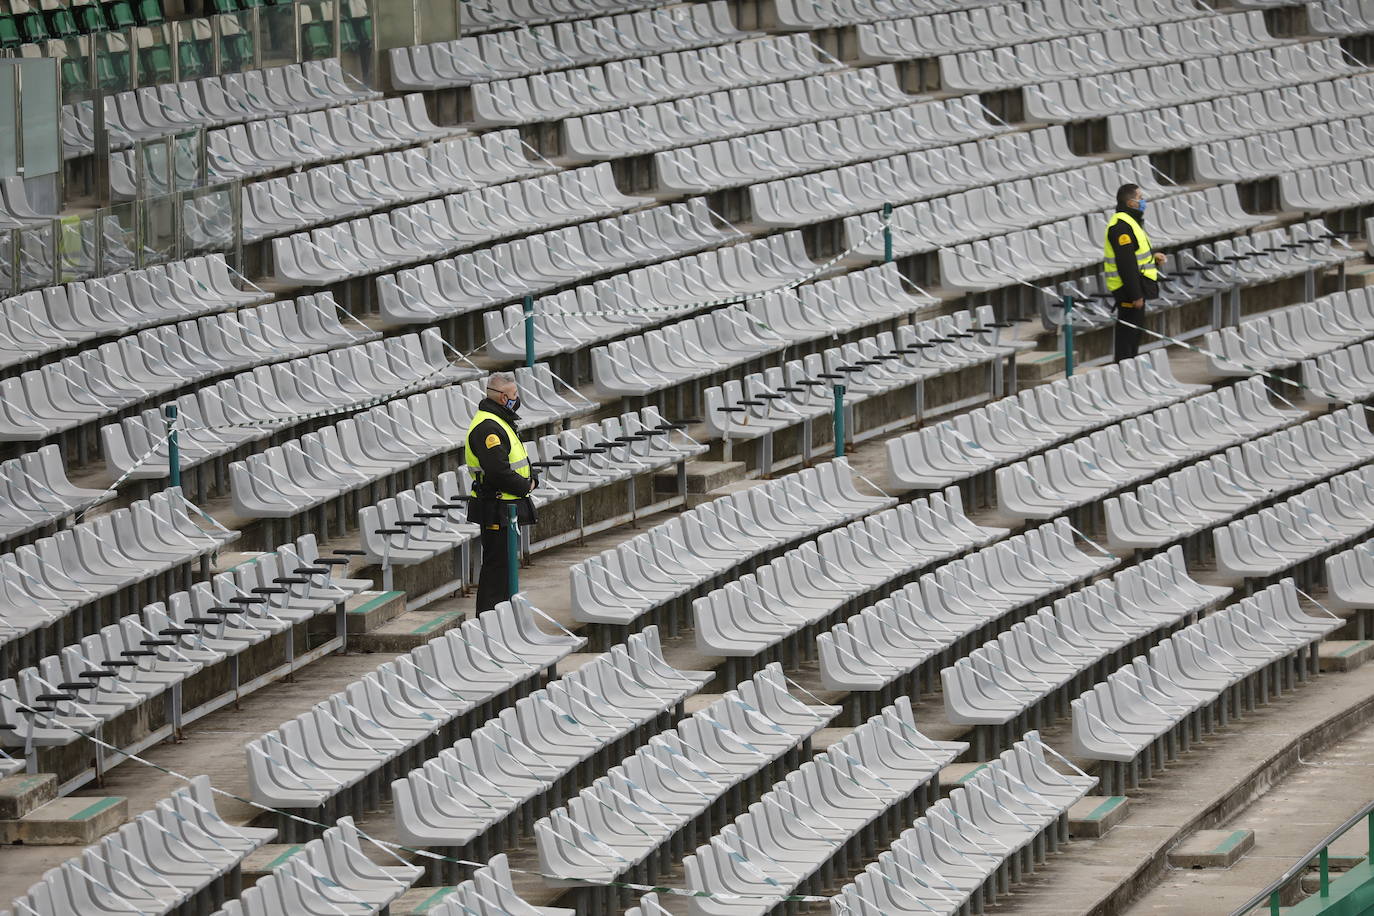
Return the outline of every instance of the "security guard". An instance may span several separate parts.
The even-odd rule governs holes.
[[[1138,354],[1145,310],[1145,300],[1159,296],[1159,266],[1165,262],[1165,255],[1154,253],[1143,223],[1147,203],[1138,185],[1129,183],[1121,186],[1116,193],[1116,214],[1108,221],[1104,244],[1104,266],[1107,290],[1114,296],[1117,312],[1114,348],[1116,362],[1132,358]]]
[[[532,525],[538,520],[529,495],[538,482],[517,431],[517,415],[520,405],[518,386],[512,374],[498,372],[488,377],[486,392],[470,425],[466,441],[466,463],[473,475],[474,488],[468,512],[469,520],[481,527],[482,560],[477,591],[477,613],[489,610],[509,598],[509,564],[519,559],[509,555],[507,537],[511,504],[515,505],[518,525]]]

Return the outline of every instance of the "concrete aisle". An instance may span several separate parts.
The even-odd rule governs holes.
[[[1322,734],[1355,733],[1322,753],[1337,762],[1370,761],[1365,747],[1354,747],[1355,735],[1368,735],[1374,707],[1374,664],[1347,673],[1331,673],[1221,729],[1132,795],[1132,808],[1126,820],[1101,839],[1077,839],[999,902],[996,912],[1028,916],[1071,916],[1124,913],[1136,894],[1151,894],[1160,880],[1200,880],[1198,871],[1184,875],[1164,872],[1165,854],[1178,840],[1198,829],[1234,825],[1256,827],[1257,847],[1250,855],[1297,856],[1368,797],[1374,784],[1374,767],[1304,767],[1298,761],[1328,758],[1312,751],[1327,744]],[[1290,772],[1325,782],[1334,807],[1320,810],[1310,803],[1295,821],[1292,848],[1271,827],[1265,837],[1261,826],[1237,815]],[[1168,914],[1172,916],[1226,916],[1226,907],[1178,895],[1159,899],[1160,909],[1129,909],[1129,913]],[[1291,857],[1247,878],[1233,867],[1238,882],[1255,889],[1283,871]],[[1314,823],[1310,834],[1298,834],[1299,823]],[[1241,903],[1247,894],[1237,891],[1232,899]]]
[[[1231,868],[1200,870],[1168,869],[1162,881],[1126,910],[1127,916],[1191,916],[1195,914],[1228,914],[1280,875],[1369,799],[1374,798],[1374,726],[1367,726],[1341,743],[1300,763],[1298,768],[1221,826],[1227,830],[1253,829],[1256,846]],[[1364,857],[1369,834],[1359,824],[1331,848],[1332,856]]]

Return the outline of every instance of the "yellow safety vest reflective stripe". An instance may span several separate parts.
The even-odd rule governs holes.
[[[1152,280],[1158,280],[1158,270],[1148,235],[1140,224],[1130,214],[1118,211],[1108,223],[1104,243],[1104,267],[1107,290],[1113,292],[1124,285],[1117,268],[1112,240],[1112,227],[1119,221],[1126,223],[1130,228],[1137,242],[1136,255],[1137,264],[1141,274]]]
[[[492,420],[500,426],[505,434],[509,444],[508,459],[510,467],[527,480],[531,474],[530,460],[523,444],[513,428],[501,417],[488,411],[478,410],[471,421],[467,434],[466,441],[470,444],[474,430],[479,424],[486,420]],[[474,497],[476,494],[476,485],[481,479],[480,464],[471,445],[465,449],[466,465],[473,471],[474,485]],[[523,497],[502,492],[498,497],[505,500],[515,500]]]

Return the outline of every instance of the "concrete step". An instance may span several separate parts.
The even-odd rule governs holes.
[[[702,495],[710,493],[728,484],[744,480],[747,474],[747,466],[742,462],[733,461],[729,462],[698,459],[687,462],[685,467],[686,473],[687,491],[689,495]],[[656,490],[677,490],[677,478],[675,469],[655,476]]]
[[[406,593],[402,591],[365,591],[347,600],[345,607],[347,618],[347,630],[350,635],[367,633],[398,617],[405,612]]]
[[[57,794],[57,778],[55,774],[31,774],[22,773],[0,778],[0,819],[11,820],[21,818],[40,806],[56,798]]]
[[[983,762],[957,762],[948,765],[940,770],[938,777],[939,792],[941,796],[948,795],[950,791],[961,786],[969,778],[986,768],[987,764]]]
[[[444,900],[457,889],[453,886],[413,887],[399,897],[389,908],[391,916],[424,916],[446,901]]]
[[[1126,796],[1086,796],[1070,807],[1068,814],[1070,837],[1097,838],[1103,836],[1128,816],[1130,802]]]
[[[1356,669],[1374,657],[1374,640],[1328,640],[1318,644],[1318,656],[1322,672],[1345,672]]]
[[[245,889],[251,886],[265,876],[283,865],[291,858],[305,849],[305,844],[267,844],[248,854],[241,863],[242,882]]]
[[[126,822],[129,816],[127,799],[122,796],[70,796],[52,800],[15,819],[0,820],[0,843],[35,845],[90,845]]]
[[[1229,868],[1254,847],[1254,831],[1247,829],[1230,830],[1200,830],[1178,844],[1168,853],[1168,864],[1175,868]]]
[[[1016,366],[1017,388],[1032,387],[1044,383],[1054,377],[1062,374],[1065,369],[1065,362],[1062,350],[1048,350],[1038,349],[1018,355]]]
[[[426,609],[402,613],[372,629],[349,640],[349,649],[363,652],[377,652],[398,653],[407,652],[460,625],[465,617],[460,609]]]

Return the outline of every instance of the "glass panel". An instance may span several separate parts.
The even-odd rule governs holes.
[[[202,166],[204,162],[203,149],[204,134],[199,129],[178,134],[171,138],[174,158],[174,166],[173,179],[176,190],[188,190],[205,185],[206,181]]]
[[[373,31],[372,3],[368,0],[340,0],[340,30],[339,34],[340,54],[343,68],[369,85],[376,85],[374,69],[374,53],[375,43]]]
[[[174,23],[173,28],[176,35],[177,63],[178,79],[183,81],[197,79],[214,74],[214,49],[213,30],[209,19],[193,19]]]
[[[333,0],[300,0],[297,4],[300,22],[300,45],[303,60],[319,60],[337,56],[337,46]]]
[[[56,61],[49,59],[21,61],[21,108],[22,114],[21,137],[24,174],[29,177],[54,174],[59,170],[62,160],[59,127],[59,93]]]
[[[254,14],[251,10],[242,12],[216,16],[212,19],[218,47],[220,73],[233,73],[256,67],[254,37],[257,32],[253,22]]]
[[[138,196],[158,196],[170,193],[173,185],[173,169],[172,138],[145,141],[136,148],[141,166],[140,182],[137,186],[139,192]]]
[[[185,195],[183,202],[183,246],[187,254],[210,250],[233,250],[237,245],[236,217],[234,205],[235,185],[225,185],[199,191]]]
[[[0,174],[9,175],[18,174],[18,114],[17,107],[18,99],[16,91],[19,69],[18,61],[6,60],[0,62]]]
[[[145,265],[178,259],[177,204],[174,196],[164,196],[149,199],[142,204],[142,217]]]
[[[93,70],[91,63],[91,44],[87,37],[83,36],[58,42],[50,42],[47,47],[47,55],[59,59],[59,71],[61,96],[64,103],[70,103],[91,97]]]
[[[40,228],[17,230],[20,236],[19,267],[21,288],[28,289],[52,285],[57,282],[53,255],[54,235],[52,227],[48,225]]]
[[[123,203],[99,211],[102,234],[99,273],[105,275],[136,267],[137,240],[135,216],[135,204]]]
[[[131,88],[131,77],[134,71],[132,63],[132,48],[125,32],[110,32],[91,37],[95,48],[95,78],[98,85],[107,92],[123,91]]]
[[[70,282],[94,275],[96,266],[96,243],[95,234],[99,225],[98,215],[84,216],[70,216],[59,219],[56,238],[59,263],[59,282]]]
[[[13,232],[6,230],[0,232],[0,296],[11,295],[18,291],[17,247],[18,236]]]
[[[265,67],[282,65],[297,62],[296,4],[289,4],[284,6],[262,7],[256,10],[258,17],[258,48],[260,56],[260,66]]]
[[[157,85],[175,80],[173,28],[170,23],[151,27],[143,27],[133,30],[134,41],[137,48],[138,82],[140,86]]]

